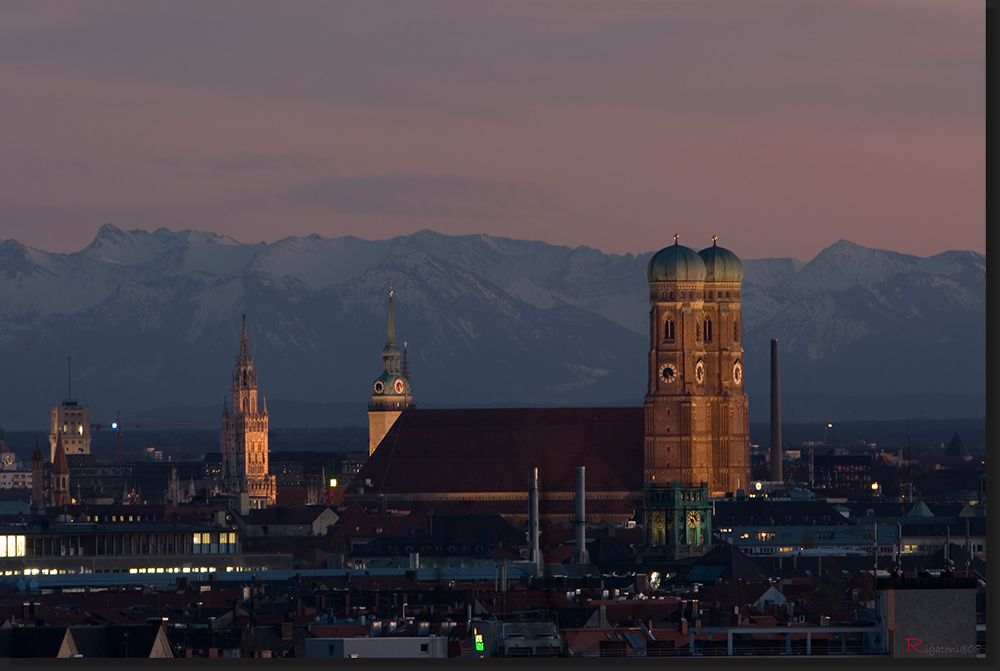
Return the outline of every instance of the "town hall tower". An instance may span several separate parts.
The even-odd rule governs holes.
[[[258,405],[257,378],[249,352],[244,314],[240,350],[234,369],[232,384],[232,409],[231,413],[224,400],[222,419],[223,474],[228,492],[233,497],[246,495],[249,508],[264,508],[276,502],[276,477],[268,474],[268,416],[266,402],[262,397]]]

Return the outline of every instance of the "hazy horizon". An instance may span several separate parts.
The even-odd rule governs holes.
[[[982,4],[906,0],[713,2],[483,2],[374,0],[366,3],[230,0],[139,3],[110,0],[95,2],[0,3],[0,76],[5,84],[0,116],[0,237],[63,254],[81,249],[104,222],[121,228],[209,230],[241,240],[273,242],[288,235],[386,239],[428,228],[451,235],[480,233],[625,254],[657,250],[680,234],[683,245],[708,246],[712,236],[744,258],[791,257],[806,261],[840,238],[868,247],[927,257],[954,248],[985,253],[985,34]]]

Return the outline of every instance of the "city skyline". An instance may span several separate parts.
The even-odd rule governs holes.
[[[2,5],[0,69],[6,83],[0,140],[0,236],[53,252],[78,252],[108,221],[123,229],[205,229],[251,243],[312,234],[386,239],[428,228],[451,236],[474,233],[636,254],[658,250],[680,233],[682,243],[701,248],[714,236],[743,258],[792,257],[807,261],[842,237],[863,246],[926,256],[954,248],[985,252],[985,144],[983,15],[979,4],[873,3],[659,3],[320,4],[208,3],[135,6],[117,3]]]

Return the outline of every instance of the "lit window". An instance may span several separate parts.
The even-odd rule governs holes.
[[[771,532],[758,532],[756,536],[758,541],[773,541],[775,537],[775,533]]]

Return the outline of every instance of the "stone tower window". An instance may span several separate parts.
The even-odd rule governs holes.
[[[704,340],[709,343],[712,342],[712,323],[710,319],[706,319],[704,322]]]
[[[672,300],[673,300],[675,296],[673,291],[672,290],[669,294],[669,298]]]
[[[740,327],[738,319],[737,321],[734,321],[734,341],[738,342],[739,341],[740,333]]]
[[[667,317],[664,322],[664,341],[673,341],[675,338],[675,324],[673,318]]]

